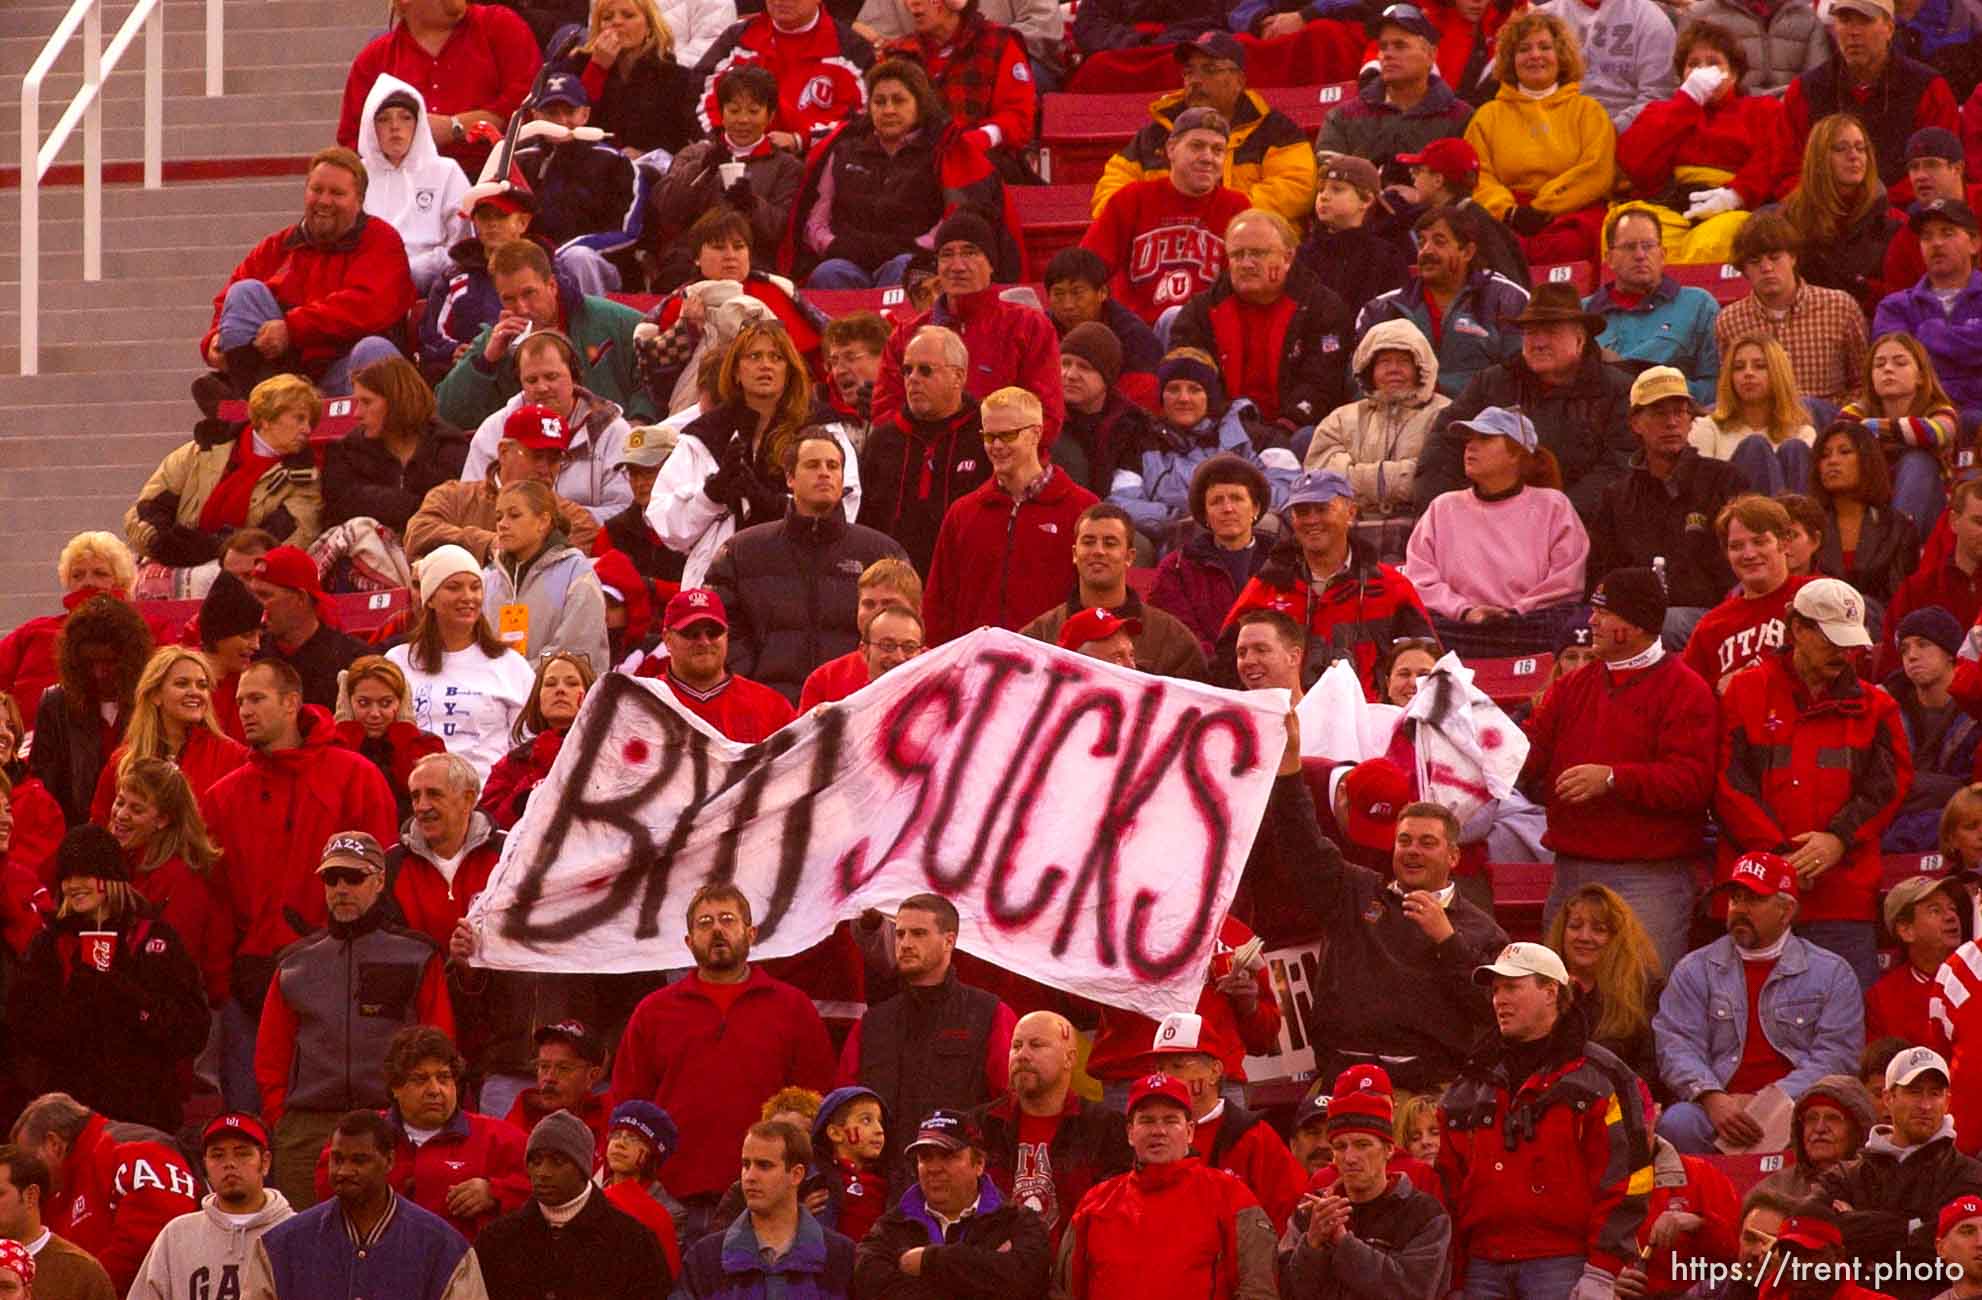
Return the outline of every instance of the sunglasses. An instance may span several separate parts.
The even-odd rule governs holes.
[[[942,364],[920,363],[910,363],[903,366],[904,375],[918,377],[932,377],[941,371],[952,368]]]
[[[686,628],[671,629],[672,634],[690,641],[715,641],[726,637],[727,629],[709,622],[699,622]]]
[[[1008,430],[982,430],[981,439],[988,445],[1015,443],[1028,430],[1042,428],[1041,424],[1027,424]]]
[[[364,884],[372,873],[354,868],[334,868],[319,873],[320,878],[326,885],[355,887]]]

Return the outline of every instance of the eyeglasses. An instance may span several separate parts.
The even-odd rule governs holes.
[[[719,914],[702,914],[693,919],[692,928],[698,931],[705,931],[719,927],[724,928],[740,927],[743,923],[739,913],[725,911]]]
[[[319,873],[320,879],[328,885],[355,887],[363,884],[371,876],[370,872],[352,868],[334,868]]]
[[[1015,443],[1028,430],[1044,428],[1042,424],[1034,423],[1019,426],[1009,430],[996,430],[986,429],[981,431],[982,440],[988,445],[1003,444],[1007,445]]]
[[[670,629],[670,634],[689,641],[717,641],[727,636],[727,629],[707,622],[701,622],[686,628]]]
[[[547,1073],[561,1078],[574,1076],[589,1068],[588,1063],[581,1061],[540,1060],[534,1062],[534,1071],[540,1076]]]
[[[1616,243],[1612,245],[1613,250],[1620,251],[1633,256],[1646,255],[1660,248],[1660,241],[1647,239]]]
[[[870,641],[863,639],[862,644],[876,649],[885,655],[901,655],[911,657],[921,652],[923,645],[920,641],[896,641],[892,640]]]

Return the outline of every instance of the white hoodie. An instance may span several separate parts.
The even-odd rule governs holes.
[[[450,269],[449,248],[470,231],[457,211],[470,186],[459,164],[439,154],[426,123],[426,104],[416,87],[384,73],[372,85],[361,116],[357,150],[369,176],[364,211],[392,225],[403,240],[416,290],[424,296]],[[396,166],[387,161],[380,147],[374,121],[379,106],[389,95],[402,91],[419,104],[413,141],[404,159]]]
[[[267,1188],[264,1209],[236,1227],[217,1206],[214,1194],[207,1194],[199,1211],[184,1214],[167,1223],[154,1241],[128,1293],[128,1300],[180,1300],[184,1297],[206,1294],[209,1287],[214,1295],[242,1295],[250,1260],[261,1234],[297,1213],[279,1190]]]

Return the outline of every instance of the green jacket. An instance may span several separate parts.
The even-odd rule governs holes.
[[[637,310],[601,297],[580,295],[570,281],[560,274],[557,278],[566,331],[584,359],[584,373],[574,377],[576,384],[619,405],[631,425],[651,423],[658,417],[655,404],[638,377],[632,331],[644,319]],[[460,428],[473,429],[521,390],[513,358],[491,367],[483,357],[492,325],[479,332],[462,358],[435,389],[440,418]]]

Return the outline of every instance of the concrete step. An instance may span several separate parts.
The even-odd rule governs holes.
[[[180,381],[176,396],[143,401],[119,401],[117,408],[119,420],[142,432],[93,432],[83,438],[74,411],[59,407],[20,408],[10,413],[8,434],[0,438],[0,471],[43,465],[58,465],[90,470],[105,457],[118,463],[145,465],[146,474],[171,447],[187,438],[199,415],[187,394],[190,372]],[[25,526],[30,520],[14,519],[9,527]]]
[[[174,340],[184,343],[196,339],[210,319],[210,309],[204,304],[136,312],[120,309],[99,309],[60,307],[42,311],[40,325],[43,346],[60,343],[95,343],[118,338],[147,341]],[[18,311],[0,312],[0,342],[18,339]],[[66,299],[59,285],[52,296],[59,301]]]
[[[300,214],[303,184],[299,176],[169,184],[155,191],[135,184],[104,185],[105,238],[116,221],[151,217],[225,214],[221,219],[237,214]],[[82,189],[74,185],[43,189],[39,200],[42,221],[80,221],[83,208]],[[15,189],[0,189],[0,223],[12,237],[18,234],[21,195]]]
[[[305,158],[334,140],[334,101],[326,117],[306,120],[253,122],[221,127],[166,121],[161,134],[162,158],[166,161],[200,158]],[[106,161],[142,160],[145,152],[142,126],[105,126],[103,130],[103,156]],[[20,142],[18,134],[0,134],[0,167],[18,163]],[[81,163],[85,142],[80,130],[67,140],[55,161]]]
[[[44,339],[39,349],[40,378],[59,374],[103,372],[108,366],[162,369],[181,362],[188,367],[188,383],[192,377],[198,334],[194,331],[181,338],[104,339],[78,342],[52,342]],[[18,373],[20,366],[19,347],[0,344],[0,372]]]
[[[162,102],[165,124],[226,128],[269,121],[298,122],[335,118],[343,85],[312,86],[291,82],[282,93],[248,96],[226,95],[210,98],[196,92],[165,95]],[[145,119],[141,77],[133,81],[131,94],[104,98],[104,124],[106,133],[114,129],[141,128]],[[43,94],[40,120],[45,139],[66,110],[71,92],[66,90],[56,95]]]
[[[342,91],[351,60],[320,58],[315,50],[299,51],[299,62],[246,65],[230,62],[224,68],[223,88],[227,96],[274,94],[300,89]],[[163,73],[162,93],[168,97],[205,97],[204,57],[191,63],[175,66],[169,62]],[[107,81],[103,96],[106,103],[140,100],[143,94],[142,62],[122,68]],[[59,100],[64,103],[75,95],[81,80],[79,70],[57,69],[44,81],[44,102]],[[18,132],[17,116],[9,122],[9,129]],[[4,74],[17,82],[20,73]]]
[[[22,409],[56,406],[70,409],[77,429],[100,424],[109,377],[105,375],[64,374],[24,377],[14,373],[0,373],[0,408],[7,409],[10,425]],[[114,376],[115,392],[132,396],[147,395],[155,400],[170,392],[186,394],[198,363],[192,345],[187,345],[184,362],[166,370],[118,370]],[[186,410],[192,411],[190,396],[185,396]],[[121,421],[123,410],[121,400],[117,405]]]
[[[320,19],[291,22],[278,29],[227,33],[224,48],[228,66],[279,66],[287,55],[300,50],[311,51],[319,62],[356,54],[377,32],[376,28],[357,24],[325,23]],[[165,67],[204,68],[206,51],[204,23],[172,22],[169,13],[163,39]],[[0,37],[0,71],[12,75],[24,74],[45,48],[55,25],[50,24],[41,34]],[[57,65],[80,73],[83,34],[79,31],[59,57]],[[131,46],[124,67],[141,68],[145,39],[142,35]],[[104,25],[105,47],[114,37],[116,25],[108,20]],[[278,21],[288,16],[277,12],[266,16]]]
[[[112,248],[107,239],[101,259],[104,282],[145,277],[157,268],[161,256],[169,256],[174,269],[189,275],[206,271],[224,279],[249,249],[250,241],[235,242],[223,245],[146,248]],[[44,240],[44,247],[76,248],[74,252],[44,253],[40,261],[44,303],[49,302],[51,288],[59,294],[63,285],[85,286],[79,236],[74,243],[56,245]],[[0,261],[0,293],[17,288],[20,280],[20,263],[16,257]]]
[[[170,266],[174,259],[164,254],[190,249],[233,248],[242,253],[260,238],[300,216],[301,183],[286,188],[281,206],[270,203],[267,210],[240,211],[222,207],[209,214],[145,212],[141,194],[106,194],[102,232],[104,250],[147,250],[161,254],[151,267]],[[44,210],[39,226],[44,253],[81,249],[84,231],[80,216],[64,219],[53,217]],[[18,249],[21,230],[18,220],[0,220],[0,249]],[[0,257],[0,269],[16,259]]]
[[[130,308],[184,307],[189,304],[203,302],[209,305],[225,280],[209,276],[110,280],[85,284],[74,284],[72,294],[66,302],[54,302],[44,293],[44,307],[73,306]],[[0,405],[7,399],[1,394]]]

